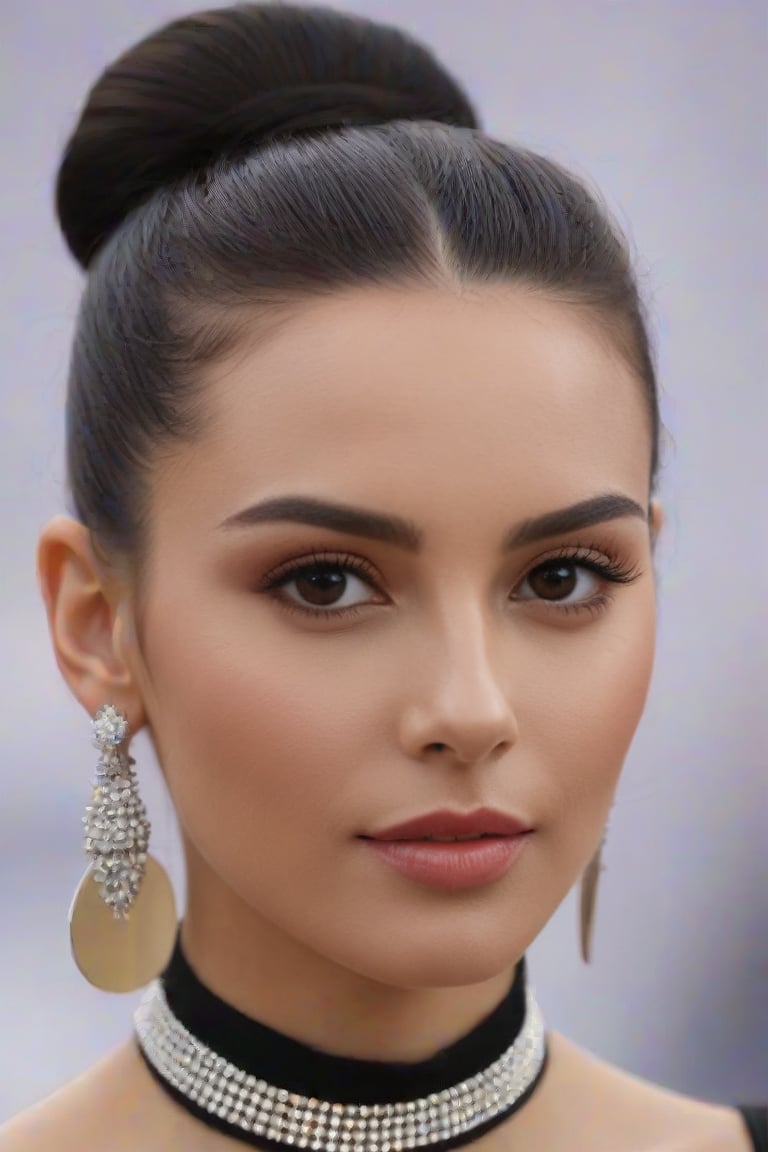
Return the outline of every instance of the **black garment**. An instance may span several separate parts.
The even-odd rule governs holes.
[[[738,1110],[742,1115],[752,1140],[755,1152],[768,1152],[768,1107],[749,1105],[739,1105]]]

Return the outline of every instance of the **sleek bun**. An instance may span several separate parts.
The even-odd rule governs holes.
[[[367,125],[399,120],[425,120],[478,128],[477,117],[464,91],[427,48],[395,28],[325,8],[247,3],[198,13],[171,22],[138,42],[108,66],[90,89],[79,120],[63,154],[56,182],[56,212],[68,247],[80,265],[87,269],[96,251],[128,215],[156,191],[210,165],[221,156],[238,153],[275,138],[348,125]]]

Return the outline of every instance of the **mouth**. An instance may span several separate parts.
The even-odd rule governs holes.
[[[494,839],[510,839],[533,830],[531,824],[523,818],[493,808],[483,808],[465,813],[446,810],[436,811],[419,816],[370,834],[362,835],[361,839],[391,842],[454,843]]]
[[[482,840],[490,840],[506,839],[510,837],[491,833],[472,834],[449,836],[396,837],[375,837],[361,836],[360,839],[377,841],[383,843],[451,843],[474,842]]]
[[[506,835],[481,833],[382,839],[373,837],[360,837],[380,861],[409,880],[429,887],[447,890],[459,890],[485,885],[500,879],[506,874],[523,851],[533,833],[527,832]]]

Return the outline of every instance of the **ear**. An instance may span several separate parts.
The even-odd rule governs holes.
[[[73,694],[92,718],[102,704],[111,703],[127,716],[131,733],[135,733],[145,722],[145,716],[130,658],[130,648],[126,641],[130,607],[129,587],[94,551],[90,534],[82,523],[61,514],[48,522],[41,531],[37,549],[37,576],[47,613],[50,634],[58,667]]]
[[[650,502],[649,515],[649,523],[652,548],[655,544],[663,526],[664,520],[664,511],[662,505],[658,500],[655,499]]]

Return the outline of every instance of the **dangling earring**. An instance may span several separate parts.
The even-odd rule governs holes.
[[[590,963],[595,919],[596,897],[600,873],[605,869],[600,860],[607,835],[607,823],[599,846],[582,874],[580,902],[580,932],[581,954],[584,963]]]
[[[85,808],[85,852],[92,860],[80,882],[69,912],[71,948],[76,964],[87,980],[100,989],[113,992],[129,992],[145,986],[163,971],[170,958],[178,929],[173,889],[164,867],[148,853],[150,822],[139,794],[134,760],[119,748],[128,735],[127,718],[111,705],[103,705],[93,719],[93,743],[101,751],[93,783],[92,803]]]

